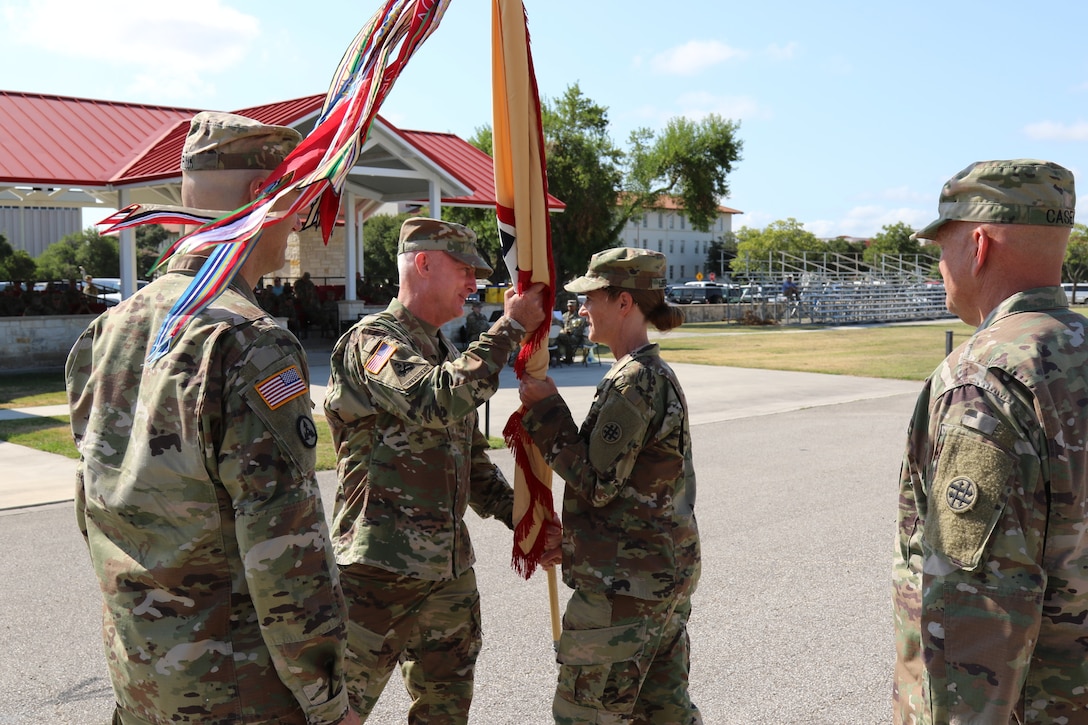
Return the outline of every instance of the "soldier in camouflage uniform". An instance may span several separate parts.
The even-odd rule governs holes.
[[[564,364],[573,364],[573,357],[575,350],[584,344],[586,322],[579,313],[577,300],[567,300],[567,310],[563,313],[561,331],[556,338],[556,342],[561,359]]]
[[[478,302],[474,302],[471,306],[471,312],[466,316],[465,327],[465,344],[476,341],[482,333],[488,330],[491,326],[486,317],[482,312],[482,304]]]
[[[501,472],[487,457],[488,442],[479,431],[476,408],[497,391],[500,369],[524,336],[536,329],[545,317],[539,284],[522,296],[508,290],[503,315],[459,356],[439,327],[461,315],[466,298],[476,291],[476,279],[493,271],[476,250],[476,235],[463,225],[416,217],[403,222],[398,250],[401,289],[386,310],[358,321],[338,342],[332,354],[326,413],[338,453],[339,485],[333,523],[335,551],[350,612],[348,667],[351,702],[366,719],[399,659],[411,701],[409,723],[466,723],[472,697],[474,665],[481,646],[480,603],[473,567],[474,555],[464,517],[468,505],[482,517],[495,517],[512,529],[512,492]]]
[[[894,693],[894,722],[915,725],[950,723],[1084,723],[1088,721],[1088,350],[1085,340],[1088,319],[1071,311],[1059,281],[1075,208],[1074,175],[1054,163],[1028,160],[973,163],[946,183],[940,196],[939,218],[914,236],[938,243],[948,309],[978,330],[944,360],[926,382],[911,420],[901,476],[894,581],[894,608],[897,654]]]
[[[346,613],[314,471],[316,438],[305,355],[295,338],[257,306],[252,290],[259,277],[283,265],[287,236],[300,222],[294,215],[265,230],[230,288],[186,326],[164,357],[148,363],[148,351],[163,321],[205,260],[199,255],[177,257],[163,276],[95,320],[74,346],[65,369],[73,433],[81,454],[77,472],[76,513],[104,596],[103,632],[108,664],[117,702],[113,723],[142,725],[171,723],[301,725],[359,722],[349,708],[344,669]],[[202,113],[193,118],[182,156],[183,203],[192,208],[232,210],[252,199],[268,174],[300,140],[296,131],[228,114]]]
[[[551,379],[522,378],[521,389],[525,427],[551,467],[565,480],[563,508],[563,579],[574,591],[565,611],[558,655],[561,667],[553,708],[554,721],[563,725],[639,723],[690,725],[701,723],[701,714],[688,695],[690,598],[697,585],[700,568],[699,536],[694,514],[695,484],[686,400],[675,375],[648,339],[647,323],[665,331],[683,323],[683,314],[664,300],[666,258],[657,252],[619,247],[594,255],[586,275],[565,286],[568,291],[587,294],[582,312],[588,319],[589,340],[609,346],[617,360],[600,384],[590,410],[579,429]]]

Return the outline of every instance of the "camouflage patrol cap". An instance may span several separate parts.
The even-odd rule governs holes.
[[[415,251],[444,251],[463,263],[476,267],[476,278],[488,278],[494,270],[476,249],[477,235],[469,228],[460,224],[422,217],[406,219],[401,228],[398,247],[398,254]]]
[[[301,140],[300,132],[288,127],[264,124],[249,118],[230,113],[214,112],[201,112],[192,118],[189,131],[182,150],[181,167],[183,171],[203,170],[252,169],[272,170],[276,168]]]
[[[586,274],[565,285],[566,290],[573,293],[582,293],[613,286],[628,289],[664,289],[666,285],[665,271],[666,259],[663,254],[648,250],[629,248],[613,248],[593,255]]]
[[[1073,173],[1052,162],[1029,159],[976,162],[952,177],[944,186],[940,195],[938,219],[912,235],[912,239],[934,239],[939,229],[945,222],[955,220],[1000,224],[1016,224],[1073,227],[1075,212],[1075,194]]]

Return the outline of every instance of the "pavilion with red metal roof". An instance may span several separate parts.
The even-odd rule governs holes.
[[[180,204],[180,155],[190,118],[201,110],[8,91],[0,93],[0,204],[10,206],[103,208],[118,209],[136,203]],[[379,116],[373,123],[360,156],[343,189],[343,266],[347,299],[355,299],[356,273],[361,271],[361,225],[379,206],[391,202],[424,202],[434,216],[440,216],[441,206],[495,207],[492,158],[454,134],[398,129]],[[324,100],[324,93],[233,111],[263,122],[291,126],[305,135],[312,129]],[[120,234],[122,294],[126,297],[135,290],[135,235],[131,229]],[[563,210],[563,203],[549,195],[549,210]]]

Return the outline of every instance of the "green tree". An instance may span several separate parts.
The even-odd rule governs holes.
[[[707,270],[716,272],[719,281],[723,281],[730,274],[732,261],[737,255],[737,237],[731,232],[727,232],[710,244],[707,250],[707,257],[705,266]]]
[[[400,228],[405,219],[420,215],[417,213],[394,215],[373,215],[366,220],[364,232],[364,246],[365,268],[363,272],[366,281],[372,285],[397,284],[399,279],[397,264],[397,250]]]
[[[1078,223],[1073,227],[1068,244],[1062,269],[1062,281],[1072,282],[1074,286],[1074,296],[1079,285],[1088,283],[1088,226]]]
[[[156,263],[168,244],[176,239],[178,235],[168,232],[162,225],[154,224],[136,226],[136,256],[137,278],[142,279],[150,279],[152,266]]]
[[[542,124],[546,142],[548,191],[566,204],[565,211],[551,216],[552,241],[557,280],[560,284],[584,271],[592,253],[614,246],[618,237],[618,228],[613,228],[618,191],[622,181],[621,165],[623,154],[609,138],[607,109],[587,99],[576,84],[569,87],[563,96],[542,106]]]
[[[0,281],[31,281],[35,279],[36,273],[36,263],[25,250],[15,250],[4,235],[0,234]]]
[[[762,230],[743,227],[736,233],[737,241],[737,256],[730,262],[733,271],[738,277],[770,272],[769,265],[771,257],[781,253],[788,253],[796,256],[821,254],[827,251],[826,246],[811,232],[805,230],[800,222],[791,217],[786,220],[775,221]]]
[[[902,222],[882,226],[881,232],[874,236],[864,252],[863,259],[870,267],[880,268],[882,255],[889,255],[896,256],[903,255],[916,255],[921,254],[921,244],[917,241],[910,238],[914,231],[912,227]]]
[[[738,137],[739,124],[713,114],[697,122],[681,117],[670,120],[659,137],[646,128],[636,130],[630,137],[631,148],[628,154],[628,170],[619,225],[646,208],[653,208],[661,197],[667,195],[678,199],[693,228],[700,231],[708,231],[717,220],[719,201],[729,195],[728,175],[740,157],[743,144]]]
[[[852,239],[844,236],[841,236],[829,239],[824,242],[825,251],[836,254],[853,257],[861,259],[866,246],[865,241]]]
[[[120,261],[118,241],[114,238],[103,236],[91,227],[80,232],[68,235],[48,247],[37,259],[37,276],[42,280],[65,280],[80,278],[80,267],[84,268],[87,274],[98,277],[116,277],[120,275]]]
[[[469,227],[478,235],[478,249],[491,264],[495,271],[488,280],[493,283],[500,283],[508,281],[510,277],[500,253],[501,246],[495,212],[494,208],[454,207],[443,207],[442,219],[449,221],[459,223]],[[479,127],[468,142],[490,156],[493,150],[491,129],[487,127]]]

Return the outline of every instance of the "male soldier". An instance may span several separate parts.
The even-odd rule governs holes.
[[[478,340],[481,334],[490,328],[490,324],[482,312],[482,306],[480,302],[474,302],[471,306],[471,311],[466,317],[465,328],[466,338],[465,342],[470,343]]]
[[[1088,709],[1088,556],[1088,347],[1084,339],[1088,319],[1070,311],[1059,282],[1075,210],[1074,175],[1056,164],[1031,159],[974,163],[948,181],[940,194],[939,218],[914,236],[939,244],[948,310],[978,330],[946,358],[926,382],[911,422],[901,477],[894,596],[897,654],[894,695],[895,722],[922,725],[945,723],[1084,723]]]
[[[500,369],[516,345],[543,322],[542,285],[535,285],[522,295],[507,291],[503,316],[459,357],[439,327],[461,315],[466,298],[476,290],[476,277],[486,278],[493,271],[476,250],[476,234],[465,226],[425,218],[411,218],[402,225],[398,248],[399,292],[385,311],[362,319],[338,341],[331,356],[331,376],[325,407],[338,455],[339,486],[334,516],[334,545],[349,608],[348,683],[353,707],[366,719],[399,659],[411,702],[409,723],[466,723],[472,696],[474,664],[481,646],[480,598],[473,569],[474,556],[464,518],[467,506],[512,528],[512,492],[500,471],[487,458],[488,443],[478,429],[476,408],[497,391]],[[549,550],[558,559],[558,526],[549,529]]]
[[[150,363],[147,354],[159,327],[206,259],[201,254],[175,258],[166,274],[95,320],[73,347],[66,370],[73,433],[81,454],[77,475],[76,513],[104,596],[104,641],[117,703],[113,723],[295,724],[358,723],[349,708],[344,679],[345,610],[314,472],[317,435],[311,415],[307,362],[298,341],[258,307],[252,291],[261,276],[283,266],[287,235],[300,224],[296,214],[265,229],[229,289],[185,326],[166,355]],[[182,202],[189,208],[231,211],[254,199],[268,174],[301,139],[296,131],[222,113],[198,113],[192,120],[182,153]]]
[[[574,350],[584,345],[585,325],[585,319],[578,314],[578,305],[577,300],[567,300],[566,309],[562,316],[562,329],[556,339],[558,350],[561,355],[563,364],[572,364]]]

